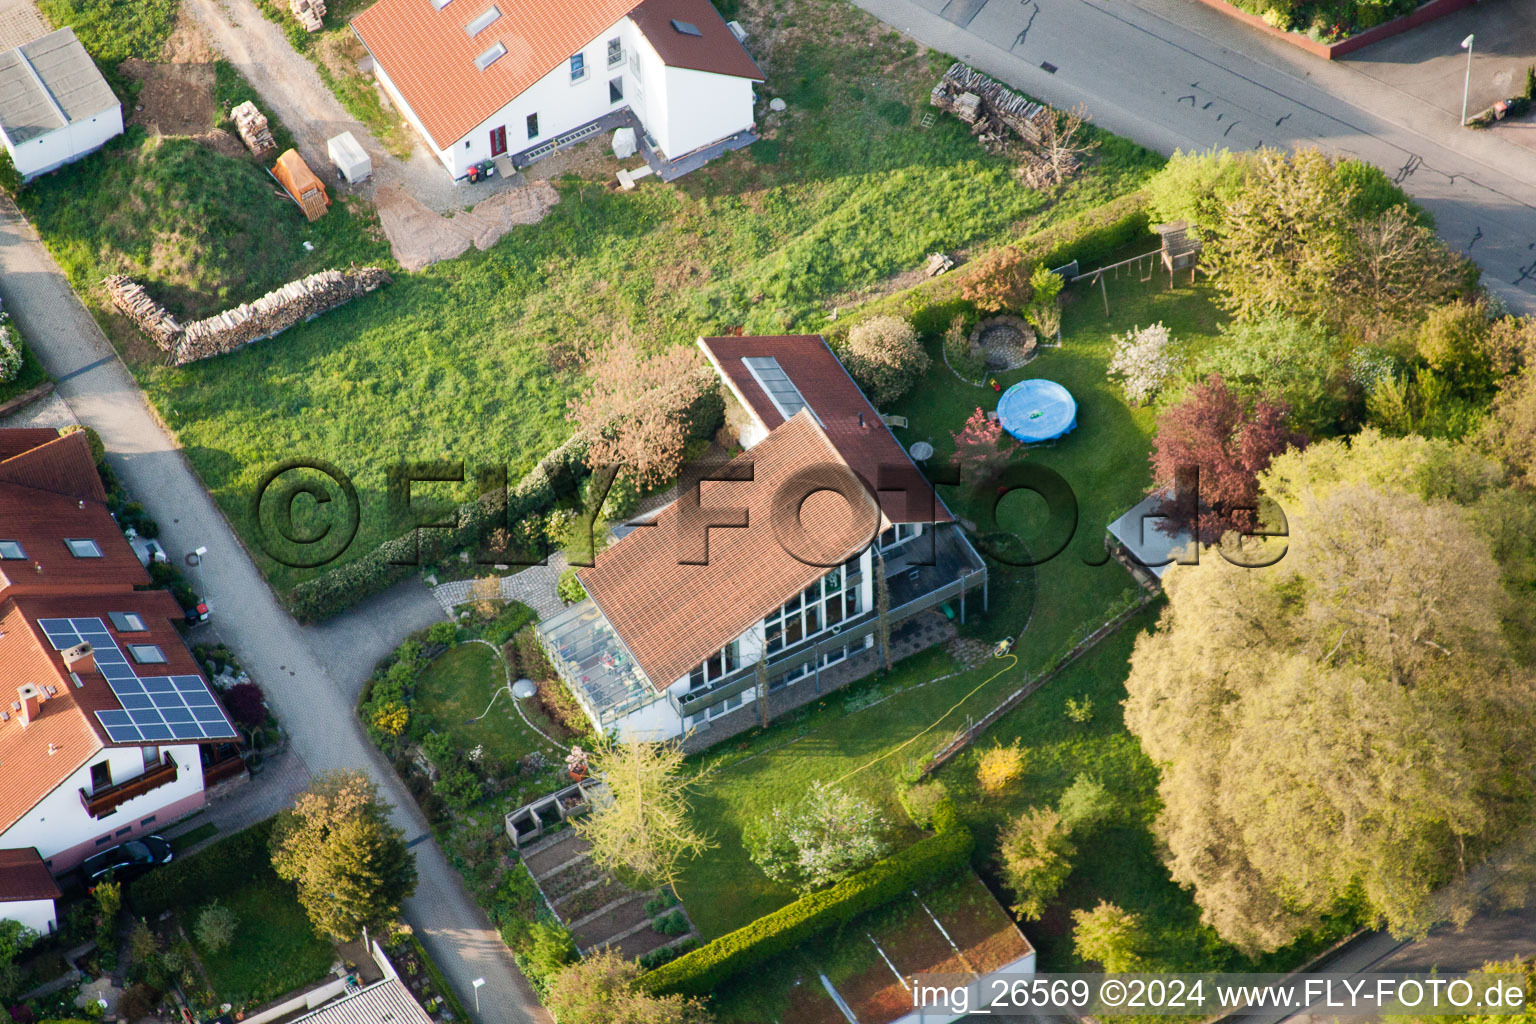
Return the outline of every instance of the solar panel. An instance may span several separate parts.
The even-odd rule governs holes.
[[[63,650],[88,641],[92,646],[97,669],[107,681],[123,710],[97,711],[97,717],[113,742],[145,744],[174,740],[235,739],[239,735],[226,718],[204,680],[197,675],[138,676],[100,618],[57,618],[38,620],[54,650]]]
[[[803,409],[810,409],[809,405],[774,357],[744,357],[743,363],[778,411],[787,420]],[[811,415],[821,423],[812,408]]]

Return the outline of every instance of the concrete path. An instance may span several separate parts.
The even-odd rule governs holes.
[[[1327,62],[1311,56],[1190,0],[854,0],[859,6],[928,46],[943,50],[1057,107],[1086,106],[1096,124],[1158,150],[1311,146],[1362,158],[1383,168],[1435,215],[1443,239],[1478,260],[1487,281],[1518,312],[1536,312],[1536,167],[1530,151],[1491,133],[1458,128],[1460,94],[1455,95],[1455,115],[1444,109],[1450,98],[1428,103],[1402,86],[1415,78],[1438,79],[1446,72],[1427,53],[1456,52],[1466,26],[1457,15],[1415,30],[1420,41],[1390,50],[1408,66],[1392,71],[1367,48],[1346,62]],[[1532,0],[1484,0],[1474,15],[1506,30],[1487,33],[1489,43],[1531,19]]]
[[[175,443],[153,416],[136,384],[29,225],[8,201],[0,203],[0,295],[77,418],[100,433],[111,465],[161,526],[161,541],[173,557],[202,545],[209,548],[200,575],[220,633],[247,671],[260,682],[292,739],[292,748],[313,775],[346,768],[368,771],[395,808],[393,819],[413,840],[420,879],[416,895],[406,904],[406,915],[467,1006],[474,1006],[473,978],[488,980],[481,992],[482,1021],[519,1023],[549,1019],[482,912],[468,896],[394,772],[364,735],[352,712],[355,700],[374,665],[409,631],[442,619],[441,608],[420,583],[399,586],[320,628],[300,629],[281,607]]]

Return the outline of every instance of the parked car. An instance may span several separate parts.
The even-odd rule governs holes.
[[[120,882],[136,878],[155,866],[170,862],[173,858],[172,848],[166,840],[158,836],[146,836],[117,846],[90,857],[84,862],[83,870],[87,884],[93,883],[109,873],[113,874],[113,880]]]

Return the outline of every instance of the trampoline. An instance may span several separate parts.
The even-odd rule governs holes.
[[[1011,435],[1024,443],[1037,443],[1058,438],[1076,428],[1076,403],[1070,393],[1060,384],[1044,379],[1028,379],[1011,386],[999,400],[997,412],[1000,425]]]

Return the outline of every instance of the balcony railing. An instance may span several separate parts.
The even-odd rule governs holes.
[[[879,616],[872,611],[860,617],[846,622],[836,632],[828,631],[771,656],[767,664],[767,676],[771,678],[820,660],[827,652],[873,635],[879,627]],[[685,717],[702,714],[710,707],[756,687],[756,662],[723,677],[706,689],[692,691],[679,698],[669,692],[668,697],[677,712]],[[894,626],[922,612],[983,585],[985,569],[969,572],[946,584],[892,609],[889,614],[890,625]]]
[[[79,791],[82,805],[92,818],[100,818],[113,813],[120,806],[130,800],[176,781],[180,769],[169,753],[162,755],[161,763],[149,769],[143,774],[127,781],[90,793],[82,786]]]

